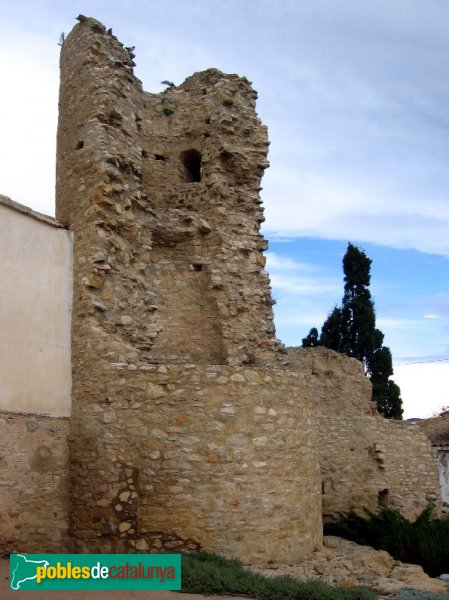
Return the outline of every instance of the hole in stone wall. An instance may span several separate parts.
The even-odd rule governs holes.
[[[185,181],[190,183],[195,182],[201,182],[201,167],[202,155],[198,150],[194,149],[190,149],[185,151],[181,153],[180,157],[184,168]]]
[[[222,149],[219,156],[221,164],[225,171],[231,172],[233,171],[234,161],[234,157],[232,153],[226,149]]]
[[[84,146],[84,141],[79,141],[76,146],[77,151],[78,150],[83,148]]]
[[[154,154],[154,156],[155,160],[159,160],[164,161],[166,160],[166,157],[164,155],[158,154]]]
[[[202,271],[203,265],[199,263],[194,263],[192,264],[193,270],[194,270],[198,272]]]
[[[383,489],[378,492],[378,505],[381,507],[386,507],[390,505],[389,498],[389,490],[387,489]]]
[[[144,149],[143,148],[141,153],[143,158],[147,158],[148,157],[148,153],[147,150]]]

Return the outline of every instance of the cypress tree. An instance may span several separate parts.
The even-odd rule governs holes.
[[[306,337],[302,339],[302,347],[315,347],[319,345],[318,330],[314,327],[310,329],[309,333]]]
[[[344,282],[344,294],[341,307],[335,307],[329,315],[322,327],[321,334],[317,341],[312,333],[317,329],[312,328],[308,336],[303,339],[303,347],[321,345],[360,360],[364,364],[365,372],[372,382],[373,394],[372,398],[376,403],[379,412],[388,418],[402,419],[402,404],[399,387],[389,378],[393,373],[391,352],[388,347],[383,346],[384,334],[376,328],[374,304],[369,290],[371,261],[366,254],[350,242],[343,260]]]

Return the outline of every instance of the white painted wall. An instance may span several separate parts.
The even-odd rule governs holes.
[[[52,219],[36,213],[0,195],[0,410],[15,412],[44,414],[58,416],[69,416],[71,407],[71,358],[70,343],[72,288],[72,237],[70,232],[57,226]]]
[[[439,468],[439,473],[441,492],[442,501],[449,504],[449,447],[441,447],[437,449]]]

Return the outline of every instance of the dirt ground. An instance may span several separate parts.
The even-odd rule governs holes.
[[[0,560],[0,599],[5,600],[93,600],[172,600],[205,600],[221,600],[220,596],[204,596],[192,594],[182,594],[178,592],[166,591],[74,591],[16,591],[10,590],[9,571],[9,559]],[[249,600],[246,598],[240,598],[234,597],[233,600]]]

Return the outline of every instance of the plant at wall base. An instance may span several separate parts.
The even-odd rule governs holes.
[[[323,346],[357,359],[364,363],[365,371],[372,383],[372,398],[376,403],[379,412],[389,419],[402,419],[402,402],[399,388],[390,378],[393,373],[392,358],[389,348],[383,345],[384,335],[376,326],[374,304],[369,290],[371,261],[366,254],[350,242],[343,259],[344,283],[344,294],[341,307],[334,307],[322,327],[319,339],[317,328],[312,328],[307,336],[302,340],[303,347]]]
[[[380,550],[386,550],[397,560],[421,565],[426,573],[433,577],[449,572],[449,517],[436,519],[431,519],[433,506],[429,505],[417,518],[414,522],[409,521],[398,511],[384,506],[377,514],[366,509],[366,516],[362,516],[352,511],[341,515],[338,522],[325,524],[325,535],[335,535],[346,538],[363,545],[368,545]]]
[[[242,595],[263,600],[375,600],[378,595],[365,588],[354,588],[334,587],[318,581],[302,582],[287,576],[267,577],[244,568],[239,561],[226,559],[212,554],[202,552],[182,556],[182,592],[186,593],[232,595]]]

